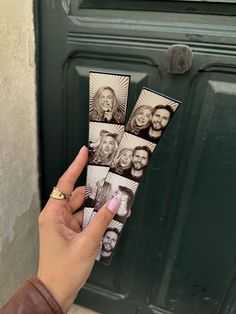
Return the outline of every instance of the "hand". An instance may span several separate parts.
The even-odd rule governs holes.
[[[106,111],[104,114],[104,118],[109,122],[112,118],[112,111]]]
[[[85,165],[88,158],[88,149],[83,147],[74,161],[59,180],[57,186],[65,194],[72,194],[69,200],[61,200],[50,198],[39,217],[40,249],[40,257],[39,262],[38,277],[47,287],[51,292],[62,308],[62,310],[66,312],[73,302],[77,294],[86,282],[94,264],[100,241],[106,229],[114,216],[119,204],[108,202],[101,208],[92,221],[82,232],[81,229],[83,212],[72,215],[72,211],[74,211],[82,205],[84,198],[84,188],[80,187],[73,190],[74,185]]]

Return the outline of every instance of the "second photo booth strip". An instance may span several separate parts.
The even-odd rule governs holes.
[[[101,181],[102,196],[95,198],[93,212],[90,208],[85,210],[85,215],[91,215],[91,220],[96,214],[96,213],[106,201],[114,197],[118,199],[120,203],[117,213],[108,229],[107,229],[101,242],[100,250],[96,260],[108,265],[112,258],[113,254],[126,220],[130,213],[131,207],[134,200],[135,194],[153,153],[159,141],[180,103],[179,101],[175,100],[151,90],[143,88],[135,105],[125,129],[125,132],[121,140],[116,154],[114,158],[114,162],[110,164],[110,168],[105,180]]]
[[[128,97],[130,79],[130,75],[125,75],[109,73],[95,72],[89,72],[89,141],[88,145],[89,149],[89,155],[86,180],[84,209],[83,228],[85,228],[89,222],[95,206],[95,199],[98,207],[104,201],[105,195],[108,195],[109,190],[106,183],[104,182],[109,170],[112,165],[125,129],[125,121]]]

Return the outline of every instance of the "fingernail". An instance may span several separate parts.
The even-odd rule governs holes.
[[[120,202],[115,198],[114,198],[109,202],[108,207],[108,208],[112,213],[116,213],[116,212],[120,205]]]
[[[79,152],[80,152],[86,148],[86,149],[88,148],[84,145],[80,150]]]

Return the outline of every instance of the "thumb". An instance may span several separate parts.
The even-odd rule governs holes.
[[[113,198],[113,199],[105,203],[101,209],[99,210],[95,216],[84,230],[84,236],[85,234],[95,243],[99,243],[105,232],[107,228],[111,222],[117,211],[120,205],[120,202],[115,198]]]

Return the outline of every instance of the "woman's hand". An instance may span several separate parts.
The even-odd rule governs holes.
[[[84,187],[77,188],[73,191],[74,185],[88,160],[88,149],[83,147],[74,161],[59,180],[57,186],[63,193],[71,196],[68,201],[65,199],[61,200],[50,198],[39,217],[40,247],[40,256],[38,273],[38,277],[48,288],[52,293],[64,311],[66,312],[74,300],[77,294],[86,282],[94,264],[100,241],[106,229],[112,220],[119,205],[119,202],[113,200],[110,204],[106,203],[99,211],[95,217],[85,230],[81,231],[81,227],[83,216],[83,211],[73,215],[71,214],[82,205],[84,198]]]
[[[113,114],[111,109],[107,111],[104,113],[104,120],[105,118],[108,122],[112,120],[112,118]]]

